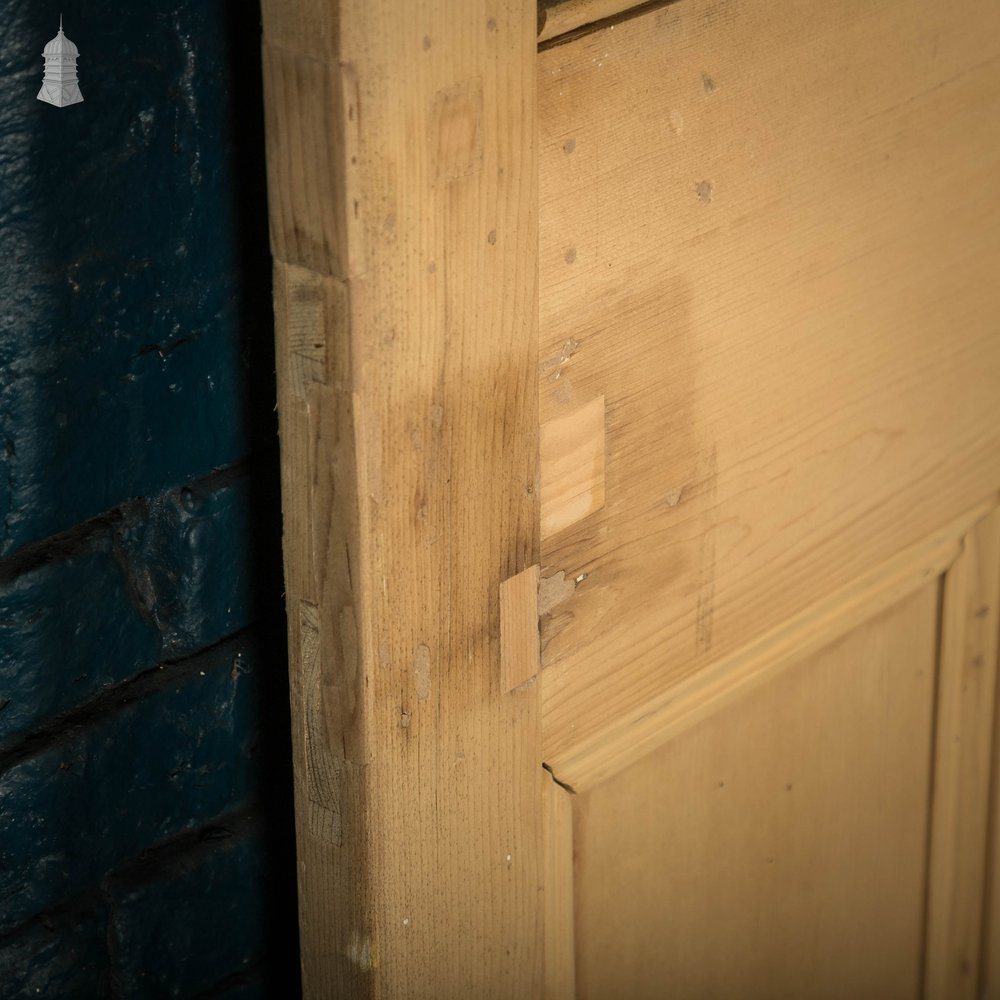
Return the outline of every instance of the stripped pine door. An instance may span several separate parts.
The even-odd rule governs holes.
[[[539,11],[521,0],[264,0],[264,49],[305,989],[309,997],[934,998],[1000,996],[1000,883],[994,779],[1000,536],[1000,6],[973,0],[959,16],[930,0],[643,3],[572,0]]]

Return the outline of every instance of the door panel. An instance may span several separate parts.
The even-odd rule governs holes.
[[[556,781],[546,808],[546,980],[552,997],[973,997],[996,960],[982,951],[1000,575],[1000,362],[995,275],[1000,269],[1000,7],[984,1],[962,22],[932,1],[744,5],[690,1],[647,11],[544,49],[539,55],[540,201],[540,716],[542,756]]]
[[[662,746],[575,796],[562,789],[562,811],[550,808],[548,869],[560,873],[572,864],[573,886],[563,873],[545,883],[560,902],[551,902],[553,954],[576,954],[575,967],[550,970],[549,995],[681,997],[967,997],[996,995],[996,950],[987,861],[991,849],[988,838],[996,699],[997,609],[1000,604],[1000,509],[994,507],[962,536],[947,571],[908,588],[904,597],[891,563],[879,575],[887,586],[868,603],[883,610],[858,624],[852,612],[826,615],[827,639],[822,646],[791,659],[681,727]],[[562,916],[571,906],[573,927]]]
[[[1000,482],[1000,351],[995,285],[1000,253],[1000,5],[976,0],[960,19],[938,2],[719,4],[693,0],[668,6],[545,50],[539,56],[540,186],[540,374],[543,512],[552,501],[550,482],[573,480],[566,463],[580,457],[576,503],[543,524],[542,577],[563,573],[563,599],[543,614],[542,754],[560,779],[575,786],[580,748],[629,743],[630,726],[648,717],[650,702],[913,545],[994,492]],[[583,420],[601,402],[603,454],[548,429]]]
[[[588,792],[574,797],[578,987],[580,997],[783,998],[914,998],[920,981],[939,592],[938,581],[931,581],[914,594]]]
[[[931,997],[967,997],[984,995],[1000,955],[986,935],[988,830],[992,772],[996,766],[996,690],[1000,596],[1000,509],[979,521],[964,538],[960,554],[944,578],[938,670],[932,811],[932,834],[929,870],[926,945],[926,996]]]
[[[933,0],[680,0],[628,6],[627,0],[546,0],[541,20],[534,0],[265,0],[264,53],[304,984],[306,997],[884,997],[1000,997],[1000,859],[995,726],[1000,534],[1000,4],[971,0],[959,12]]]

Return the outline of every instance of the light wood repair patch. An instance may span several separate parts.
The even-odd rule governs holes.
[[[581,520],[604,506],[605,452],[605,397],[600,395],[569,414],[545,421],[540,428],[541,534],[544,539]]]
[[[533,565],[515,576],[503,581],[500,586],[501,675],[504,690],[509,692],[535,677],[539,669],[540,660],[538,607],[539,565]]]

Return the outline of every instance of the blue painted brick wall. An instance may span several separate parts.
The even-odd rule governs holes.
[[[111,904],[111,938],[119,989],[123,996],[152,998],[193,996],[209,989],[220,981],[219,970],[238,970],[224,978],[229,979],[256,972],[263,946],[264,916],[258,887],[265,875],[264,848],[251,819],[240,817],[213,828],[197,849],[185,852],[183,862],[170,864],[170,879],[165,881],[153,865],[141,865],[138,872],[123,873],[110,881],[108,894]],[[165,956],[160,942],[173,941],[176,946]],[[225,928],[234,928],[238,933],[224,933]]]
[[[113,871],[65,905],[27,922],[4,941],[1,995],[6,998],[57,997],[61,1000],[92,1000],[100,995],[129,998],[224,997],[258,1000],[285,995],[289,984],[261,965],[267,921],[263,898],[256,888],[267,875],[267,846],[260,834],[260,818],[248,811],[227,814],[200,830],[155,846],[137,859]]]
[[[256,725],[261,709],[255,687],[260,665],[254,659],[252,642],[240,637],[167,668],[169,684],[137,692],[136,701],[120,703],[132,693],[126,687],[103,712],[66,725],[52,745],[13,747],[0,780],[0,932],[72,895],[154,843],[198,825],[251,798],[255,771],[252,750],[259,738]]]
[[[249,448],[246,422],[245,304],[239,299],[238,188],[234,115],[241,53],[231,42],[232,29],[258,20],[252,6],[188,0],[141,5],[112,0],[97,7],[75,0],[52,4],[4,0],[5,30],[0,50],[4,89],[0,122],[0,259],[0,358],[0,475],[6,494],[0,529],[0,554],[67,528],[136,495],[153,495],[243,457]],[[79,74],[85,103],[60,110],[35,99],[41,80],[43,44],[55,34],[61,8],[68,36],[80,47]],[[240,44],[257,47],[255,31],[244,31]]]
[[[228,997],[232,1000],[298,996],[291,794],[267,235],[257,4],[232,0],[173,0],[152,4],[0,1],[0,327],[0,997]],[[77,43],[83,104],[59,110],[37,101],[44,45],[54,34],[62,11],[67,36]]]
[[[93,901],[64,907],[29,923],[4,939],[0,958],[5,996],[12,998],[58,997],[62,1000],[92,1000],[96,996],[107,996],[110,992],[110,960],[107,946],[108,910],[103,900],[96,896]]]
[[[246,471],[237,470],[148,501],[133,501],[110,517],[96,519],[63,545],[49,545],[0,567],[0,744],[44,722],[50,717],[83,702],[108,685],[125,680],[167,658],[187,655],[250,624],[252,613],[251,585],[254,568],[247,542],[251,530],[250,485]]]

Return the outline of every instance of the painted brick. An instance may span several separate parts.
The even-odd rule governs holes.
[[[245,474],[217,483],[217,477],[172,492],[149,503],[132,502],[120,515],[103,520],[73,543],[55,547],[53,557],[35,562],[29,569],[4,575],[0,563],[0,745],[91,697],[104,688],[132,677],[163,659],[181,657],[213,644],[248,625],[252,616],[252,580],[249,487]]]
[[[254,753],[262,710],[258,697],[258,666],[254,661],[252,644],[244,636],[167,670],[168,685],[104,717],[66,732],[58,743],[11,764],[0,777],[0,932],[90,885],[149,845],[196,826],[248,799],[256,790]]]
[[[102,901],[91,901],[91,905],[61,910],[35,921],[0,943],[0,997],[53,1000],[90,1000],[109,996],[110,966],[107,947],[108,912]]]
[[[252,532],[248,480],[238,476],[233,482],[220,486],[215,479],[195,483],[150,502],[147,516],[119,527],[116,539],[137,605],[153,620],[162,637],[164,656],[175,657],[187,654],[212,643],[248,623],[252,612],[251,573]]]
[[[258,977],[253,977],[241,982],[237,982],[215,989],[211,989],[197,995],[193,1000],[273,1000],[276,996],[291,1000],[302,995],[294,984],[294,980],[286,980],[275,990],[268,987],[266,983]]]
[[[42,78],[41,46],[55,34],[59,7],[0,0],[4,29],[0,45],[4,98],[0,117],[0,556],[108,510],[132,496],[151,496],[240,459],[249,452],[247,405],[248,351],[270,332],[266,236],[252,244],[245,241],[246,213],[259,215],[255,236],[260,236],[264,217],[258,69],[241,78],[247,50],[259,64],[259,16],[253,7],[239,17],[229,4],[182,0],[146,5],[110,0],[97,9],[81,0],[62,0],[66,32],[78,46],[83,104],[57,109],[34,99]],[[240,155],[247,141],[254,143],[251,156]],[[264,279],[247,282],[249,272]]]
[[[150,880],[110,880],[112,950],[116,960],[116,983],[120,995],[153,999],[187,997],[208,990],[219,981],[251,968],[264,948],[264,905],[260,889],[265,877],[265,853],[258,831],[252,827],[190,852],[170,869],[168,879],[154,865]]]
[[[61,8],[0,0],[0,292],[0,928],[0,996],[101,997],[202,994],[231,1000],[296,995],[294,950],[279,956],[272,943],[287,926],[294,945],[293,850],[288,822],[287,695],[280,656],[260,655],[281,628],[276,543],[281,527],[268,484],[275,475],[270,295],[261,117],[259,11],[256,2],[174,0],[148,5],[61,0]],[[135,857],[258,794],[268,813],[267,869],[245,856],[241,862],[253,875],[240,881],[225,841],[137,880]],[[57,110],[35,100],[42,72],[41,47],[54,33],[60,8],[70,37],[78,44],[84,104]],[[249,917],[266,906],[271,968],[288,968],[264,989],[260,962],[243,977],[249,936],[231,919],[231,896]],[[192,882],[195,870],[214,887],[201,901],[226,943],[168,920],[174,903],[197,921]],[[187,662],[173,662],[247,626],[255,603],[259,628]],[[243,460],[252,448],[262,475],[241,477],[218,471]],[[218,964],[207,987],[207,962]],[[101,909],[113,897],[114,917]]]
[[[88,541],[87,548],[55,563],[43,564],[24,574],[0,583],[0,720],[0,739],[6,741],[55,714],[83,701],[99,690],[159,661],[162,642],[154,623],[135,611],[120,563],[115,558],[113,529],[108,528]]]

